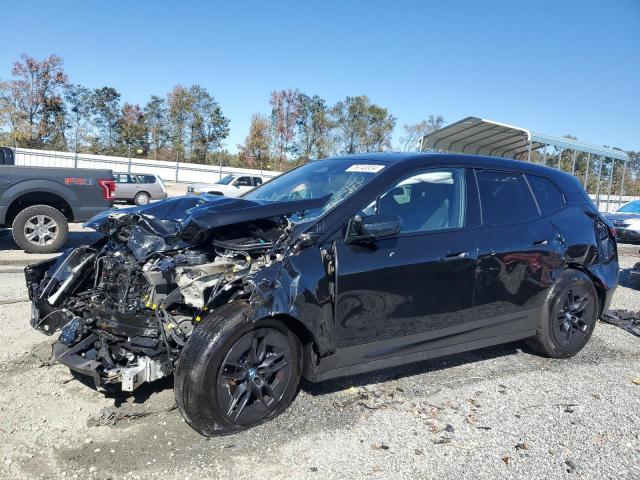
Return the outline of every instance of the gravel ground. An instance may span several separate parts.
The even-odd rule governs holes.
[[[640,386],[632,381],[640,379],[640,339],[614,326],[599,323],[588,346],[572,360],[560,361],[545,359],[523,350],[521,344],[511,344],[393,370],[319,385],[304,385],[291,408],[276,420],[251,431],[227,437],[207,439],[196,434],[182,420],[175,408],[170,380],[139,389],[134,396],[105,397],[74,380],[66,368],[48,363],[52,339],[29,329],[29,309],[21,273],[0,270],[0,289],[4,294],[0,308],[0,424],[0,478],[266,478],[419,478],[450,479],[519,478],[640,478]],[[640,311],[640,285],[633,285],[626,270],[638,260],[637,247],[624,247],[621,262],[621,285],[616,293],[613,307]]]

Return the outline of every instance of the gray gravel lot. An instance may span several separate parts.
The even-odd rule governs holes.
[[[170,381],[140,389],[135,396],[106,397],[74,381],[66,368],[48,363],[52,339],[30,330],[22,274],[0,270],[0,326],[0,477],[5,478],[307,478],[311,479],[400,478],[469,479],[515,478],[640,478],[640,386],[632,382],[640,377],[640,339],[618,328],[600,322],[589,345],[575,359],[560,361],[541,358],[526,351],[521,344],[513,344],[369,375],[318,385],[305,385],[289,410],[275,421],[244,433],[222,438],[205,439],[191,430],[176,411]],[[632,285],[626,270],[638,260],[637,247],[623,247],[621,285],[616,293],[613,307],[640,310],[640,285]]]

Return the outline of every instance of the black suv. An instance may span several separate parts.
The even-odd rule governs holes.
[[[26,276],[34,314],[31,325],[49,334],[63,328],[53,354],[79,377],[102,389],[133,390],[139,385],[174,373],[177,405],[189,424],[203,435],[227,434],[269,420],[284,410],[295,396],[301,375],[315,382],[523,339],[543,355],[556,358],[571,357],[586,344],[601,313],[607,309],[618,280],[617,249],[612,231],[573,176],[537,165],[487,157],[415,153],[356,155],[311,162],[277,177],[238,199],[215,196],[179,197],[138,208],[101,214],[88,223],[106,236],[94,245],[78,248],[59,258],[27,267]]]

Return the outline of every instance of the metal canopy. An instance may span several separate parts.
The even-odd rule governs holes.
[[[421,137],[419,145],[419,150],[439,150],[470,154],[529,160],[531,151],[550,146],[586,153],[598,156],[626,161],[628,157],[625,152],[607,147],[600,147],[565,138],[532,132],[523,128],[475,117],[468,117]]]

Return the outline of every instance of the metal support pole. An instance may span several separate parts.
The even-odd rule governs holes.
[[[180,153],[176,152],[176,161],[175,176],[175,180],[176,184],[178,182],[179,174],[179,154]]]
[[[613,177],[615,168],[615,159],[611,158],[611,168],[609,182],[607,200],[606,212],[608,213],[609,212],[609,208],[611,201],[611,194],[613,181]]]
[[[597,181],[596,198],[596,205],[599,211],[600,207],[599,203],[600,197],[600,193],[599,195],[600,189],[601,174],[602,166],[602,157],[601,157],[599,162],[598,171]]]
[[[532,144],[533,143],[529,140],[528,148],[527,159],[528,162],[531,162]]]
[[[544,153],[543,157],[542,164],[546,166],[547,152],[547,145],[545,145],[543,154]]]
[[[219,180],[222,179],[222,155],[219,155]]]
[[[591,153],[588,153],[584,181],[584,185],[585,190],[587,189],[587,185],[589,170],[590,163]]]
[[[132,161],[131,154],[131,147],[129,144],[128,149],[128,170],[127,168],[128,173],[131,173],[131,165]]]
[[[623,170],[620,188],[619,200],[619,204],[618,206],[619,208],[622,204],[622,200],[624,187],[625,177],[627,166],[627,160],[625,160],[623,164]]]
[[[558,165],[557,167],[560,171],[561,169],[561,157],[564,149],[560,148],[558,158]]]
[[[572,172],[571,170],[572,175],[575,175],[575,170],[577,155],[577,151],[575,150],[573,151],[572,160]]]

